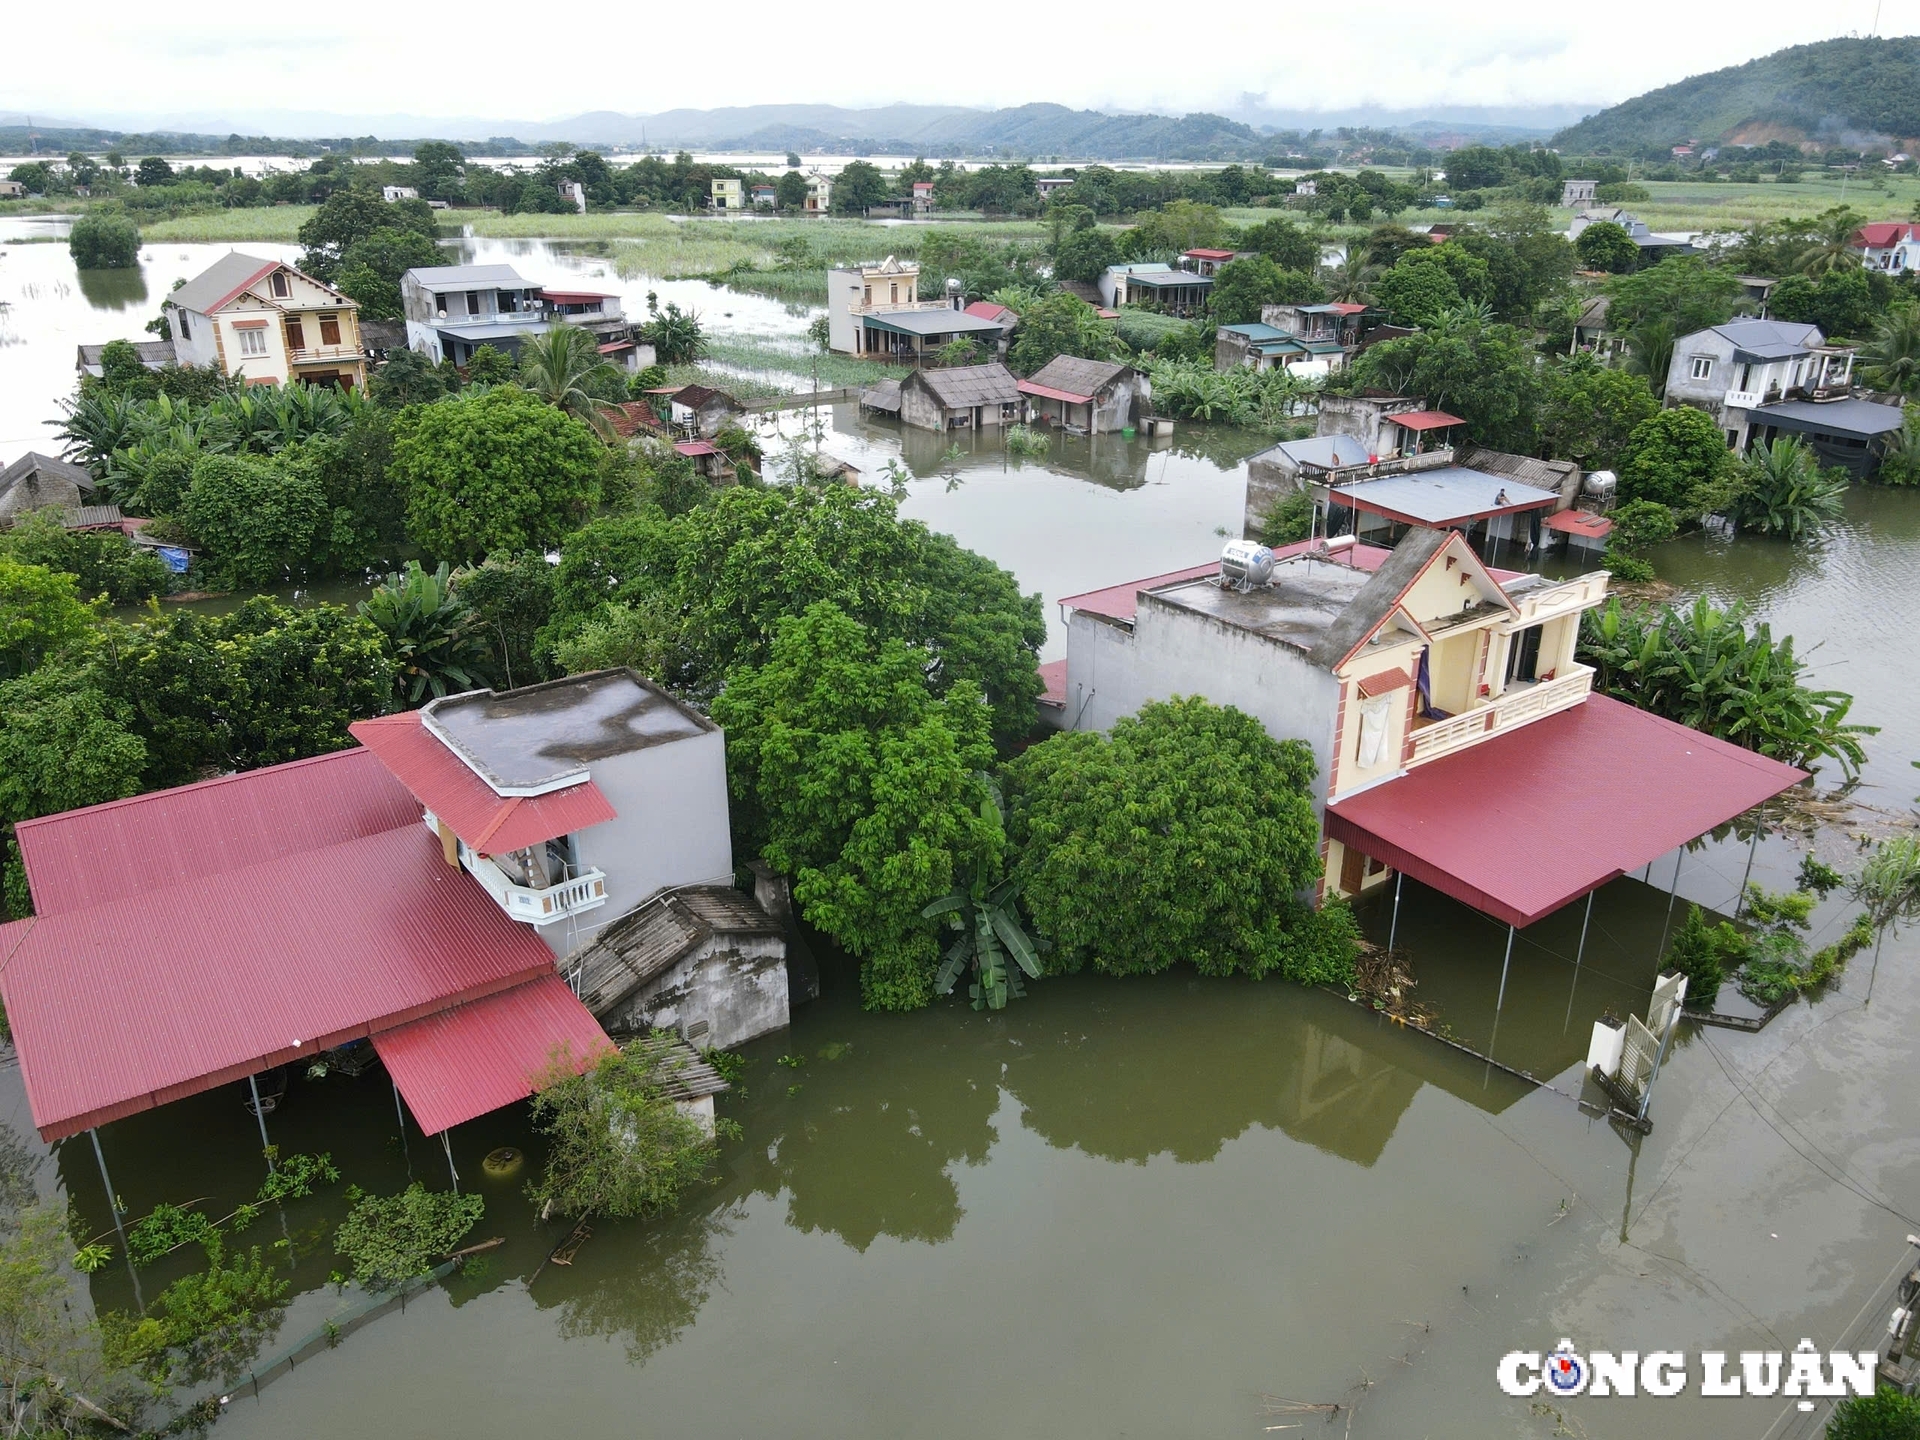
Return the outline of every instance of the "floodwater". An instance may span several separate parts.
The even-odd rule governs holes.
[[[537,1224],[513,1182],[486,1181],[479,1159],[503,1143],[538,1150],[514,1109],[457,1128],[451,1158],[490,1207],[473,1236],[505,1238],[478,1271],[447,1281],[228,1408],[224,1435],[614,1433],[815,1436],[1262,1436],[1271,1425],[1360,1438],[1552,1436],[1560,1420],[1497,1392],[1493,1366],[1508,1349],[1727,1350],[1873,1345],[1920,1209],[1920,1105],[1909,1056],[1920,1011],[1919,942],[1903,933],[1757,1035],[1686,1027],[1662,1074],[1644,1140],[1584,1116],[1571,1101],[1591,1022],[1603,1009],[1643,1011],[1665,935],[1688,900],[1730,913],[1751,854],[1745,832],[1722,837],[1599,891],[1589,926],[1579,906],[1520,933],[1499,1004],[1504,928],[1418,886],[1368,899],[1362,920],[1412,952],[1423,999],[1460,1040],[1559,1086],[1541,1090],[1321,991],[1193,976],[1050,979],[996,1017],[951,1002],[908,1017],[863,1014],[850,976],[834,971],[788,1032],[757,1041],[713,1183],[665,1221],[600,1224],[570,1267],[534,1272],[561,1229]],[[1050,603],[1066,593],[1202,562],[1239,520],[1249,437],[1188,427],[1169,445],[1059,436],[1041,459],[1008,458],[995,437],[920,438],[843,405],[780,425],[877,478],[891,459],[910,472],[905,510],[1001,562]],[[1690,538],[1657,556],[1663,575],[1795,633],[1822,681],[1856,694],[1855,719],[1878,726],[1861,795],[1898,812],[1920,791],[1920,696],[1911,661],[1920,624],[1920,496],[1856,488],[1842,529],[1817,550]],[[222,1214],[259,1183],[258,1137],[233,1088],[103,1127],[106,1163],[131,1212],[199,1197]],[[379,1072],[362,1079],[298,1080],[269,1127],[286,1150],[329,1149],[349,1181],[373,1190],[449,1182],[440,1148],[400,1122]],[[1567,1433],[1599,1437],[1811,1435],[1820,1422],[1784,1401],[1689,1397],[1558,1401]],[[262,1366],[358,1302],[327,1284],[343,1183],[258,1224],[247,1238],[282,1250],[299,1293]],[[90,1145],[62,1143],[46,1171],[96,1232],[112,1225]],[[1753,879],[1787,887],[1806,842],[1769,834],[1751,851]],[[605,260],[551,246],[486,250],[587,275]],[[1568,806],[1595,806],[1631,778],[1574,771]],[[112,1266],[89,1284],[96,1306],[125,1307],[133,1280]],[[1838,896],[1817,911],[1814,944],[1826,944],[1849,918]],[[0,1074],[0,1104],[23,1126],[16,1070]],[[764,303],[698,287],[705,313]],[[1830,832],[1820,849],[1835,864],[1857,863],[1848,837]],[[1287,1412],[1286,1402],[1341,1403],[1338,1414]],[[138,1277],[148,1296],[170,1277],[164,1265]]]

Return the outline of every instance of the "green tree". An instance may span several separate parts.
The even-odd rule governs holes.
[[[1373,296],[1393,324],[1405,326],[1430,325],[1441,312],[1460,306],[1462,297],[1454,279],[1442,265],[1435,263],[1414,263],[1410,255],[1379,277],[1372,285]]]
[[[1539,381],[1536,367],[1524,339],[1510,327],[1483,324],[1467,316],[1462,322],[1375,344],[1361,353],[1347,375],[1353,386],[1422,397],[1431,406],[1462,418],[1475,442],[1515,453],[1529,453],[1535,445]]]
[[[1283,271],[1262,254],[1248,259],[1231,261],[1220,269],[1209,297],[1209,312],[1217,324],[1259,322],[1263,306],[1269,304],[1313,304],[1325,299],[1325,290],[1307,273]]]
[[[1321,242],[1313,235],[1303,230],[1290,219],[1274,218],[1242,231],[1238,249],[1258,252],[1273,261],[1281,270],[1312,274],[1319,265]]]
[[[1573,243],[1580,261],[1586,268],[1616,274],[1624,274],[1636,269],[1639,259],[1639,249],[1625,228],[1611,221],[1598,221],[1587,225]]]
[[[1736,489],[1729,515],[1737,529],[1778,536],[1797,543],[1820,535],[1841,517],[1848,479],[1844,471],[1823,471],[1814,453],[1796,437],[1788,436],[1770,443],[1759,441],[1736,464]]]
[[[664,365],[696,363],[707,354],[708,345],[698,312],[681,310],[675,302],[669,301],[664,308],[656,310],[651,296],[649,302],[650,318],[639,327],[640,342],[654,346],[657,361]]]
[[[548,679],[548,669],[536,652],[536,636],[551,618],[554,599],[554,569],[542,551],[531,551],[491,554],[481,566],[457,572],[453,580],[458,598],[473,610],[478,628],[491,652],[486,669],[501,678],[509,689]]]
[[[1009,362],[1014,371],[1030,375],[1062,354],[1091,359],[1108,359],[1116,352],[1116,338],[1110,324],[1101,320],[1095,308],[1072,294],[1061,291],[1030,307],[1023,315],[1009,351]]]
[[[69,251],[79,270],[124,269],[137,267],[141,238],[135,224],[123,214],[96,210],[76,217],[69,234]]]
[[[1920,1398],[1905,1395],[1889,1387],[1881,1387],[1871,1396],[1849,1397],[1838,1403],[1824,1430],[1825,1440],[1920,1440]]]
[[[782,173],[775,183],[776,201],[781,210],[796,211],[804,208],[808,191],[807,180],[795,167]]]
[[[334,516],[318,478],[275,457],[248,455],[209,455],[196,465],[179,517],[207,550],[200,563],[214,583],[225,588],[264,587],[320,567],[333,534]]]
[[[1903,407],[1903,423],[1901,428],[1888,436],[1881,465],[1873,477],[1881,483],[1897,485],[1920,485],[1920,407],[1910,403]]]
[[[329,285],[339,280],[348,252],[356,245],[386,230],[412,231],[430,240],[437,236],[437,220],[425,201],[384,202],[378,195],[350,188],[334,190],[300,228],[297,236],[305,250],[299,268]]]
[[[23,563],[0,553],[0,680],[26,674],[51,656],[90,637],[95,611],[79,598],[75,576],[52,571],[42,566]]]
[[[488,385],[508,383],[516,377],[515,361],[506,353],[489,344],[483,344],[475,347],[469,356],[465,367],[467,383],[475,385]]]
[[[557,1055],[530,1104],[534,1126],[547,1137],[547,1158],[541,1177],[526,1186],[534,1204],[569,1217],[649,1217],[674,1210],[682,1193],[695,1184],[715,1156],[717,1148],[698,1121],[675,1105],[671,1091],[677,1072],[693,1057],[672,1036],[660,1033],[601,1054],[580,1070],[576,1057]]]
[[[1642,377],[1597,364],[1591,355],[1583,354],[1555,361],[1541,371],[1540,448],[1544,456],[1578,460],[1584,469],[1613,469],[1635,428],[1658,412],[1659,405]]]
[[[1725,979],[1722,950],[1699,905],[1689,905],[1686,917],[1672,939],[1665,961],[1665,968],[1680,971],[1687,979],[1686,1003],[1691,1008],[1708,1010],[1712,1008]]]
[[[138,164],[135,171],[135,183],[142,187],[153,187],[171,184],[177,178],[172,167],[164,158],[157,156],[150,156],[142,159]]]
[[[1154,973],[1184,958],[1206,975],[1279,973],[1303,983],[1336,982],[1351,976],[1355,930],[1343,908],[1316,912],[1300,897],[1320,878],[1319,827],[1311,805],[1314,760],[1303,742],[1273,740],[1256,719],[1193,697],[1149,704],[1105,733],[1072,731],[1029,748],[1009,766],[1010,829],[1027,906],[1039,931],[1056,946],[1047,969],[1070,972],[1088,965],[1108,974]]]
[[[887,195],[886,180],[875,166],[862,159],[849,162],[834,179],[831,194],[831,206],[835,213],[843,215],[862,215],[871,206],[885,199]]]
[[[502,387],[430,405],[407,408],[396,418],[392,470],[407,495],[407,532],[428,553],[472,562],[492,551],[551,545],[571,529],[595,498],[600,447],[586,425],[515,387]]]
[[[1824,212],[1808,225],[1810,241],[1796,258],[1794,268],[1803,275],[1823,275],[1836,270],[1856,269],[1862,265],[1862,253],[1855,245],[1855,236],[1868,216],[1845,206],[1835,206]]]
[[[445,561],[433,572],[426,572],[417,561],[409,561],[404,572],[388,574],[358,606],[358,613],[373,623],[386,638],[388,650],[395,663],[395,696],[403,705],[418,706],[428,698],[479,688],[490,651],[475,613],[456,593]]]
[[[485,1202],[480,1195],[428,1191],[417,1181],[393,1196],[375,1196],[351,1186],[346,1195],[351,1208],[335,1229],[335,1252],[351,1263],[354,1281],[370,1291],[385,1290],[433,1273],[484,1214]]]
[[[1113,239],[1107,232],[1094,228],[1087,228],[1065,235],[1054,248],[1054,269],[1056,277],[1062,280],[1089,283],[1097,281],[1103,272],[1118,261],[1118,251]]]
[[[1022,881],[1016,876],[1001,876],[998,853],[962,864],[958,882],[948,894],[924,907],[923,918],[946,918],[946,926],[958,935],[944,952],[935,980],[936,993],[949,995],[961,976],[971,971],[974,978],[968,990],[973,1009],[1002,1009],[1010,998],[1019,998],[1024,992],[1024,977],[1041,978],[1040,951],[1023,926],[1016,908]],[[983,829],[990,835],[1004,834],[1004,813],[998,790],[982,776],[985,793],[981,801]]]
[[[395,354],[373,371],[368,387],[370,397],[376,405],[396,410],[409,405],[428,404],[443,398],[449,389],[442,371],[418,351],[406,350]]]
[[[137,794],[147,759],[145,743],[131,730],[132,710],[96,688],[85,668],[49,663],[20,678],[0,683],[0,821],[6,824]]]
[[[1616,331],[1629,332],[1645,320],[1663,320],[1678,337],[1727,322],[1743,302],[1746,294],[1735,274],[1712,266],[1698,256],[1677,256],[1633,273],[1617,276],[1605,286],[1611,299],[1607,323]]]
[[[726,731],[736,826],[775,868],[794,877],[794,898],[807,920],[862,960],[862,991],[870,1008],[907,1009],[927,1004],[933,992],[939,951],[924,907],[951,888],[957,862],[998,853],[1003,838],[983,806],[980,772],[992,759],[988,712],[974,683],[958,680],[938,699],[928,691],[923,655],[899,639],[882,639],[833,604],[821,602],[779,623],[767,663],[735,669],[712,711]]]
[[[1626,371],[1642,378],[1656,397],[1663,396],[1677,339],[1676,331],[1671,322],[1654,314],[1641,319],[1626,335]]]
[[[1879,319],[1868,274],[1860,269],[1831,268],[1820,272],[1817,278],[1792,274],[1778,283],[1768,297],[1769,316],[1784,321],[1817,325],[1829,337],[1869,334]]]
[[[1719,509],[1723,500],[1724,483],[1734,463],[1713,417],[1700,410],[1682,407],[1660,411],[1635,427],[1619,459],[1619,494],[1622,501],[1651,500],[1666,505],[1684,517],[1693,517]]]
[[[75,576],[79,595],[90,599],[101,598],[114,605],[136,604],[167,590],[172,574],[157,556],[135,548],[117,531],[67,530],[58,511],[50,509],[28,514],[0,534],[0,552],[25,565],[36,565]]]
[[[522,346],[518,382],[535,396],[587,425],[604,440],[613,434],[607,415],[608,403],[604,395],[624,388],[617,371],[600,356],[595,335],[581,327],[563,323],[527,340]]]
[[[1920,396],[1920,306],[1906,305],[1893,310],[1878,319],[1872,339],[1858,354],[1864,379],[1876,387],[1910,397]]]
[[[402,316],[400,282],[407,269],[433,267],[443,258],[433,239],[417,230],[383,226],[349,244],[342,254],[335,287],[360,304],[362,319],[395,320]]]

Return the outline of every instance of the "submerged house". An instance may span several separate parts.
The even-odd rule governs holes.
[[[117,507],[95,507],[91,505],[96,486],[92,474],[83,467],[35,452],[29,452],[0,470],[0,529],[4,529],[33,511],[57,507],[70,523],[86,509],[112,509],[118,519]]]
[[[1026,398],[1030,418],[1089,433],[1111,433],[1133,426],[1151,399],[1151,384],[1143,373],[1126,364],[1060,355],[1029,377],[1018,382],[1017,390]]]
[[[733,890],[722,732],[630,671],[605,671],[504,693],[474,692],[352,726],[360,747],[25,822],[16,828],[36,914],[0,927],[0,982],[35,1127],[52,1140],[368,1038],[420,1126],[432,1135],[528,1095],[559,1053],[582,1065],[611,1041],[578,984],[596,944],[623,918],[666,899]],[[660,1019],[711,1044],[734,1044],[787,1023],[784,941],[769,943],[763,927],[736,943],[724,928],[704,951],[688,946],[653,976],[664,1012],[620,996],[619,1025]]]
[[[904,424],[925,430],[980,429],[1019,423],[1024,410],[1024,398],[1016,380],[1004,364],[990,363],[949,368],[915,370],[899,383],[898,414]]]
[[[1219,562],[1063,599],[1068,657],[1047,715],[1061,729],[1103,729],[1151,701],[1196,694],[1254,715],[1275,738],[1302,740],[1317,760],[1314,802],[1322,821],[1323,897],[1356,895],[1402,872],[1512,926],[1524,926],[1717,826],[1805,778],[1801,771],[1592,692],[1593,671],[1574,658],[1580,615],[1606,599],[1604,570],[1562,581],[1488,568],[1456,531],[1413,529],[1392,551],[1348,539],[1266,550],[1236,542]]]

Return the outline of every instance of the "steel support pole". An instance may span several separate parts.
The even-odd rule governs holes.
[[[272,1156],[272,1147],[264,1120],[264,1112],[257,1084],[257,1076],[249,1075],[249,1083],[254,1111],[259,1128],[264,1157],[266,1157],[270,1173],[274,1172],[275,1168]]]
[[[1744,905],[1745,891],[1749,881],[1761,832],[1757,825],[1750,844],[1749,856],[1743,875],[1739,894],[1736,898],[1736,907],[1733,917],[1737,920],[1742,912]]]
[[[1496,1016],[1503,1007],[1504,995],[1515,937],[1516,927],[1510,924],[1498,996],[1496,1003]]]
[[[1576,968],[1569,994],[1569,1003],[1566,1016],[1563,1022],[1563,1035],[1570,1026],[1572,1009],[1577,988],[1579,969],[1583,959],[1585,942],[1588,935],[1595,892],[1589,890],[1576,957]]]
[[[125,1260],[137,1302],[144,1312],[144,1299],[138,1273],[134,1266],[127,1242],[119,1200],[112,1184],[96,1128],[90,1128],[88,1132],[107,1196],[122,1254]]]
[[[403,1153],[410,1181],[413,1177],[411,1167],[410,1148],[407,1137],[406,1117],[402,1104],[402,1098],[396,1082],[392,1087],[400,1138],[402,1142]]]
[[[1685,851],[1684,844],[1677,854],[1673,881],[1670,889],[1669,906],[1664,919],[1662,934],[1656,952],[1656,960],[1665,953],[1666,942],[1670,932],[1673,909],[1677,895],[1677,886]]]
[[[440,1135],[444,1152],[446,1156],[455,1194],[459,1194],[459,1176],[452,1157],[447,1131],[442,1131]]]
[[[1404,878],[1404,872],[1396,871],[1396,879],[1388,949],[1390,953],[1394,947],[1397,930],[1397,922],[1401,899],[1401,895]]]

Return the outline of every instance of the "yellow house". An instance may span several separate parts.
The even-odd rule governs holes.
[[[739,178],[715,178],[710,181],[710,206],[715,211],[739,211],[747,207],[742,182]]]
[[[354,300],[283,262],[231,252],[168,296],[163,309],[170,325],[175,361],[180,365],[215,366],[252,384],[299,382],[353,388],[365,385],[367,363]]]

